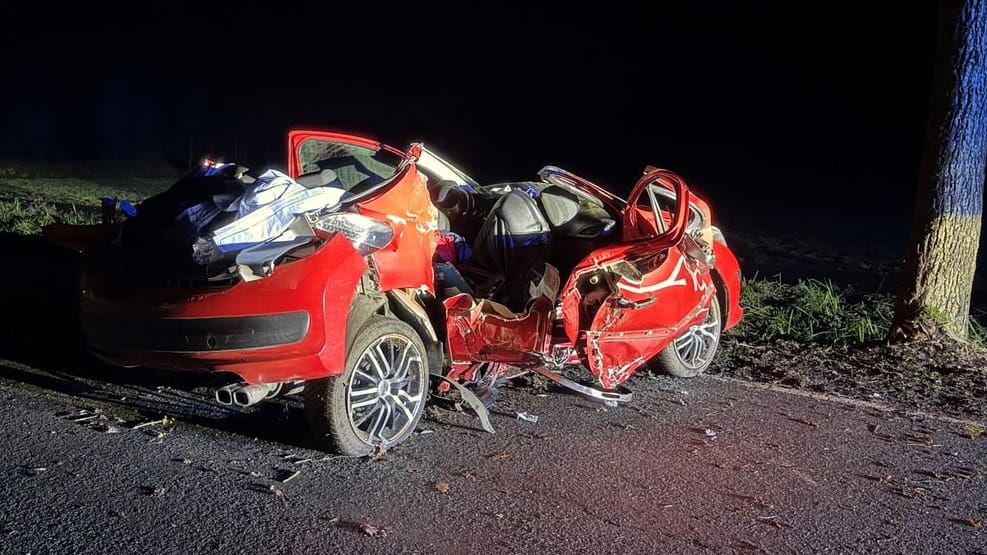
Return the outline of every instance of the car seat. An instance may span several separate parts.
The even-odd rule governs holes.
[[[522,311],[527,300],[530,281],[537,278],[549,256],[552,238],[551,229],[535,200],[524,192],[515,190],[505,194],[494,204],[478,233],[473,246],[473,257],[477,265],[503,277],[503,283],[497,291],[491,292],[493,297],[517,312]]]
[[[471,194],[460,187],[454,180],[442,180],[429,187],[429,192],[433,205],[439,210],[439,229],[449,231],[459,216],[468,211],[471,204]]]

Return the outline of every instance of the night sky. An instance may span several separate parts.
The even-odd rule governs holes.
[[[766,212],[798,203],[820,223],[851,205],[880,207],[896,227],[908,220],[923,135],[934,55],[935,3],[765,3],[752,6],[695,2],[691,7],[598,9],[505,7],[452,11],[424,8],[417,3],[340,5],[327,2],[317,10],[286,2],[278,11],[246,12],[236,6],[170,8],[147,14],[135,4],[107,15],[97,15],[88,4],[36,14],[5,6],[0,46],[3,57],[0,157],[54,160],[160,157],[180,167],[208,153],[255,167],[284,164],[283,137],[288,128],[309,126],[358,132],[398,146],[422,139],[483,181],[531,178],[544,163],[560,165],[622,192],[627,190],[647,163],[674,169],[728,214],[762,205]]]

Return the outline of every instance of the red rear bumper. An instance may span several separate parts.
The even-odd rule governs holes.
[[[98,277],[85,280],[81,308],[82,326],[93,352],[109,362],[123,366],[141,366],[177,370],[232,372],[251,383],[313,379],[342,372],[346,318],[356,285],[366,269],[366,263],[342,236],[335,236],[317,252],[306,258],[277,267],[271,277],[220,288],[155,288],[113,289]]]

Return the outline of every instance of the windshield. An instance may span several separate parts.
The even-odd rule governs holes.
[[[475,190],[480,187],[479,183],[454,166],[429,148],[423,148],[420,156],[417,162],[419,169],[424,170],[435,182],[442,181],[452,181],[461,187]]]
[[[320,185],[333,186],[350,191],[358,186],[370,187],[393,176],[402,161],[401,157],[386,150],[375,149],[318,138],[313,138],[302,141],[298,148],[298,155],[301,172],[298,177],[299,182],[304,182],[311,177],[317,177]]]

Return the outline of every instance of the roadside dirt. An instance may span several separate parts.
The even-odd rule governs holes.
[[[729,377],[884,403],[906,410],[918,410],[983,421],[987,420],[987,350],[970,345],[961,345],[948,341],[931,340],[907,345],[879,343],[856,345],[831,345],[804,343],[781,339],[749,341],[727,334],[710,371],[711,375]],[[825,279],[859,293],[895,294],[904,241],[876,245],[871,241],[855,243],[828,241],[821,237],[806,239],[748,230],[730,233],[731,246],[738,255],[744,276],[776,277],[789,284],[801,279]],[[979,269],[973,283],[973,312],[980,315],[987,310],[987,249],[981,249]]]
[[[810,390],[891,404],[900,408],[942,413],[956,417],[987,421],[987,349],[944,341],[927,341],[904,345],[877,344],[854,346],[837,346],[805,344],[784,340],[749,343],[726,337],[710,374]]]

